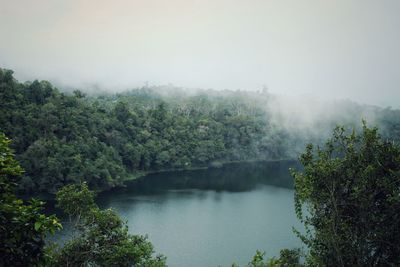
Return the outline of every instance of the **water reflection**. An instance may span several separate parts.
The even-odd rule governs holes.
[[[113,190],[113,192],[104,193],[104,196],[117,193],[116,191],[128,193],[153,194],[158,194],[164,191],[192,189],[221,191],[238,192],[251,191],[261,184],[272,185],[280,187],[293,189],[293,179],[288,171],[290,167],[298,168],[299,164],[295,161],[274,161],[272,162],[255,162],[235,163],[227,164],[219,168],[214,168],[198,170],[191,170],[168,172],[153,173],[131,182],[127,183],[127,187],[123,189]]]

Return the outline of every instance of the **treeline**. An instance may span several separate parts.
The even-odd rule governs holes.
[[[13,140],[12,147],[16,152],[16,156],[25,171],[19,187],[25,191],[41,191],[54,192],[64,184],[87,182],[90,188],[97,190],[105,190],[122,184],[124,180],[138,172],[143,171],[167,169],[185,169],[196,167],[219,165],[224,162],[263,159],[282,159],[295,158],[307,142],[315,142],[326,137],[311,131],[292,131],[279,122],[268,107],[274,100],[273,96],[267,93],[221,91],[201,91],[191,94],[179,89],[166,91],[162,88],[150,88],[146,87],[119,94],[105,94],[94,96],[87,96],[81,91],[63,93],[46,81],[39,81],[20,83],[14,79],[12,71],[0,68],[0,130]],[[400,110],[380,109],[378,113],[380,126],[389,138],[398,140],[400,135]],[[336,120],[325,121],[322,126],[331,129]],[[350,107],[359,111],[363,109],[351,103]]]
[[[162,96],[146,89],[134,91],[121,95],[86,97],[80,90],[70,94],[62,93],[47,82],[18,83],[13,77],[11,71],[0,70],[1,105],[0,129],[13,140],[13,148],[25,171],[25,175],[21,182],[21,187],[28,190],[53,191],[65,184],[87,181],[90,187],[99,190],[107,189],[120,184],[131,173],[138,170],[152,170],[206,166],[213,162],[222,161],[244,160],[260,158],[286,158],[285,132],[268,123],[265,111],[253,108],[250,103],[244,103],[239,97],[231,100],[214,98],[203,95],[188,98],[177,103],[164,100]]]

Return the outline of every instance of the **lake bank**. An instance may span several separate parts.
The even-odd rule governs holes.
[[[283,162],[295,162],[298,160],[289,158],[287,159],[276,159],[272,160],[256,159],[252,160],[230,161],[224,161],[212,162],[206,166],[202,166],[183,168],[178,168],[162,169],[156,170],[142,171],[140,170],[129,173],[127,178],[123,182],[128,182],[145,176],[150,174],[154,174],[168,172],[192,171],[212,169],[213,168],[220,168],[230,164],[261,163],[266,162],[264,163]]]

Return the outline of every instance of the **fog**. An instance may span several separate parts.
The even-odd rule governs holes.
[[[400,86],[400,2],[396,0],[347,0],[325,1],[314,0],[256,1],[191,1],[183,0],[158,1],[154,0],[140,1],[117,0],[113,1],[76,0],[66,1],[39,0],[35,1],[0,1],[0,67],[15,70],[16,78],[23,80],[42,79],[51,81],[60,87],[99,88],[103,90],[119,90],[141,86],[145,84],[156,85],[172,84],[183,87],[240,90],[258,90],[266,85],[271,93],[288,96],[311,95],[317,99],[349,99],[362,103],[399,107]]]

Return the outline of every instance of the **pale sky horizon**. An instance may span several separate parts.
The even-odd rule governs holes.
[[[253,0],[249,1],[217,0],[213,1],[173,0],[166,1],[156,0],[137,1],[121,0],[108,1],[102,0],[38,0],[34,1],[22,0],[8,1],[0,0],[0,67],[14,70],[16,78],[23,80],[43,79],[53,81],[57,86],[79,87],[96,84],[104,88],[129,88],[141,86],[148,82],[152,85],[172,84],[183,87],[198,88],[258,90],[267,85],[271,93],[287,95],[305,95],[309,94],[326,98],[344,98],[364,103],[386,106],[400,107],[400,0],[339,0],[331,1],[309,0]]]

